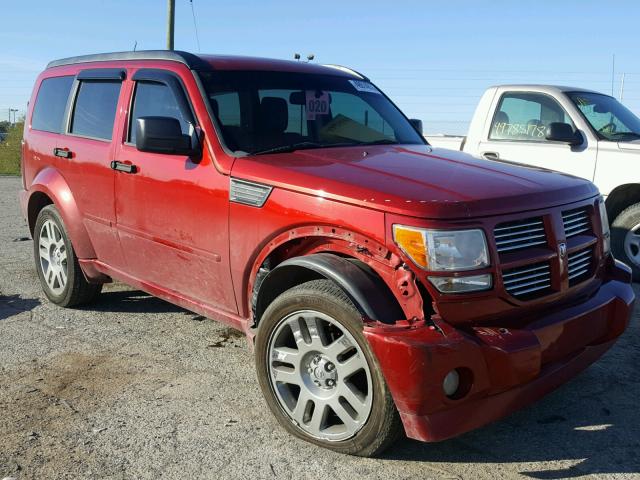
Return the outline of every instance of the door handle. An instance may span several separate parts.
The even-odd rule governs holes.
[[[495,160],[499,159],[499,153],[495,152],[483,152],[482,155],[483,158],[491,160]]]
[[[54,148],[53,151],[54,156],[65,158],[69,159],[72,158],[73,153],[69,150],[66,148]]]
[[[137,168],[135,165],[131,164],[124,163],[119,161],[112,161],[110,165],[113,170],[121,171],[127,173],[133,174],[137,172]]]

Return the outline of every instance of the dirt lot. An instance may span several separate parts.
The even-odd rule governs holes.
[[[545,479],[587,476],[602,478],[640,478],[640,356],[638,311],[628,332],[602,360],[573,381],[535,405],[504,420],[451,441],[429,445],[403,439],[381,459],[364,459],[343,456],[312,447],[285,434],[266,409],[256,382],[252,358],[242,338],[224,326],[119,284],[109,285],[99,303],[80,310],[64,310],[47,303],[39,288],[32,260],[32,243],[18,211],[16,196],[20,180],[0,176],[0,479],[109,478],[304,478],[323,479],[360,478],[511,478],[520,476]]]

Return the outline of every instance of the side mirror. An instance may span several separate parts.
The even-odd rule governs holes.
[[[423,125],[422,120],[418,119],[409,119],[409,121],[415,130],[421,135],[423,135]]]
[[[581,134],[573,129],[573,128],[570,124],[559,122],[552,122],[547,127],[545,136],[546,140],[566,143],[573,146],[581,144],[583,140]]]
[[[194,143],[190,135],[183,134],[180,123],[177,119],[169,117],[150,116],[137,118],[136,129],[136,147],[139,151],[177,155],[182,155],[193,156],[198,154],[198,148],[194,148]]]

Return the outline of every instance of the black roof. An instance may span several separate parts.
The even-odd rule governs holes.
[[[211,66],[208,62],[204,61],[198,56],[188,52],[172,50],[147,50],[143,51],[135,51],[117,52],[87,55],[65,58],[56,60],[49,62],[46,68],[50,68],[59,66],[83,63],[108,61],[131,60],[165,60],[183,63],[191,69],[206,70],[210,70]]]

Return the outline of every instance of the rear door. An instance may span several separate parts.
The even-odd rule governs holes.
[[[199,302],[233,313],[237,312],[229,266],[228,213],[229,206],[228,179],[214,168],[205,139],[201,158],[138,151],[136,147],[136,118],[155,116],[176,118],[180,123],[184,134],[188,134],[199,125],[192,102],[180,76],[172,71],[155,69],[140,69],[135,72],[132,78],[129,119],[124,136],[117,149],[116,161],[133,166],[130,172],[116,171],[116,212],[118,233],[127,264],[127,273],[142,281]]]
[[[580,177],[593,180],[597,154],[597,143],[591,142],[585,134],[583,145],[571,146],[565,143],[548,141],[545,137],[547,125],[553,122],[568,123],[575,127],[573,121],[561,104],[551,96],[543,93],[522,91],[508,91],[501,94],[494,105],[494,115],[479,146],[479,155],[485,158],[505,160],[532,165],[568,173]]]
[[[117,112],[121,98],[124,69],[81,69],[76,76],[67,108],[67,122],[64,128],[64,135],[60,136],[57,147],[59,158],[64,164],[61,168],[82,214],[85,225],[98,259],[118,269],[124,265],[115,230],[114,181],[114,174],[110,167],[114,152],[112,140],[118,119]]]

